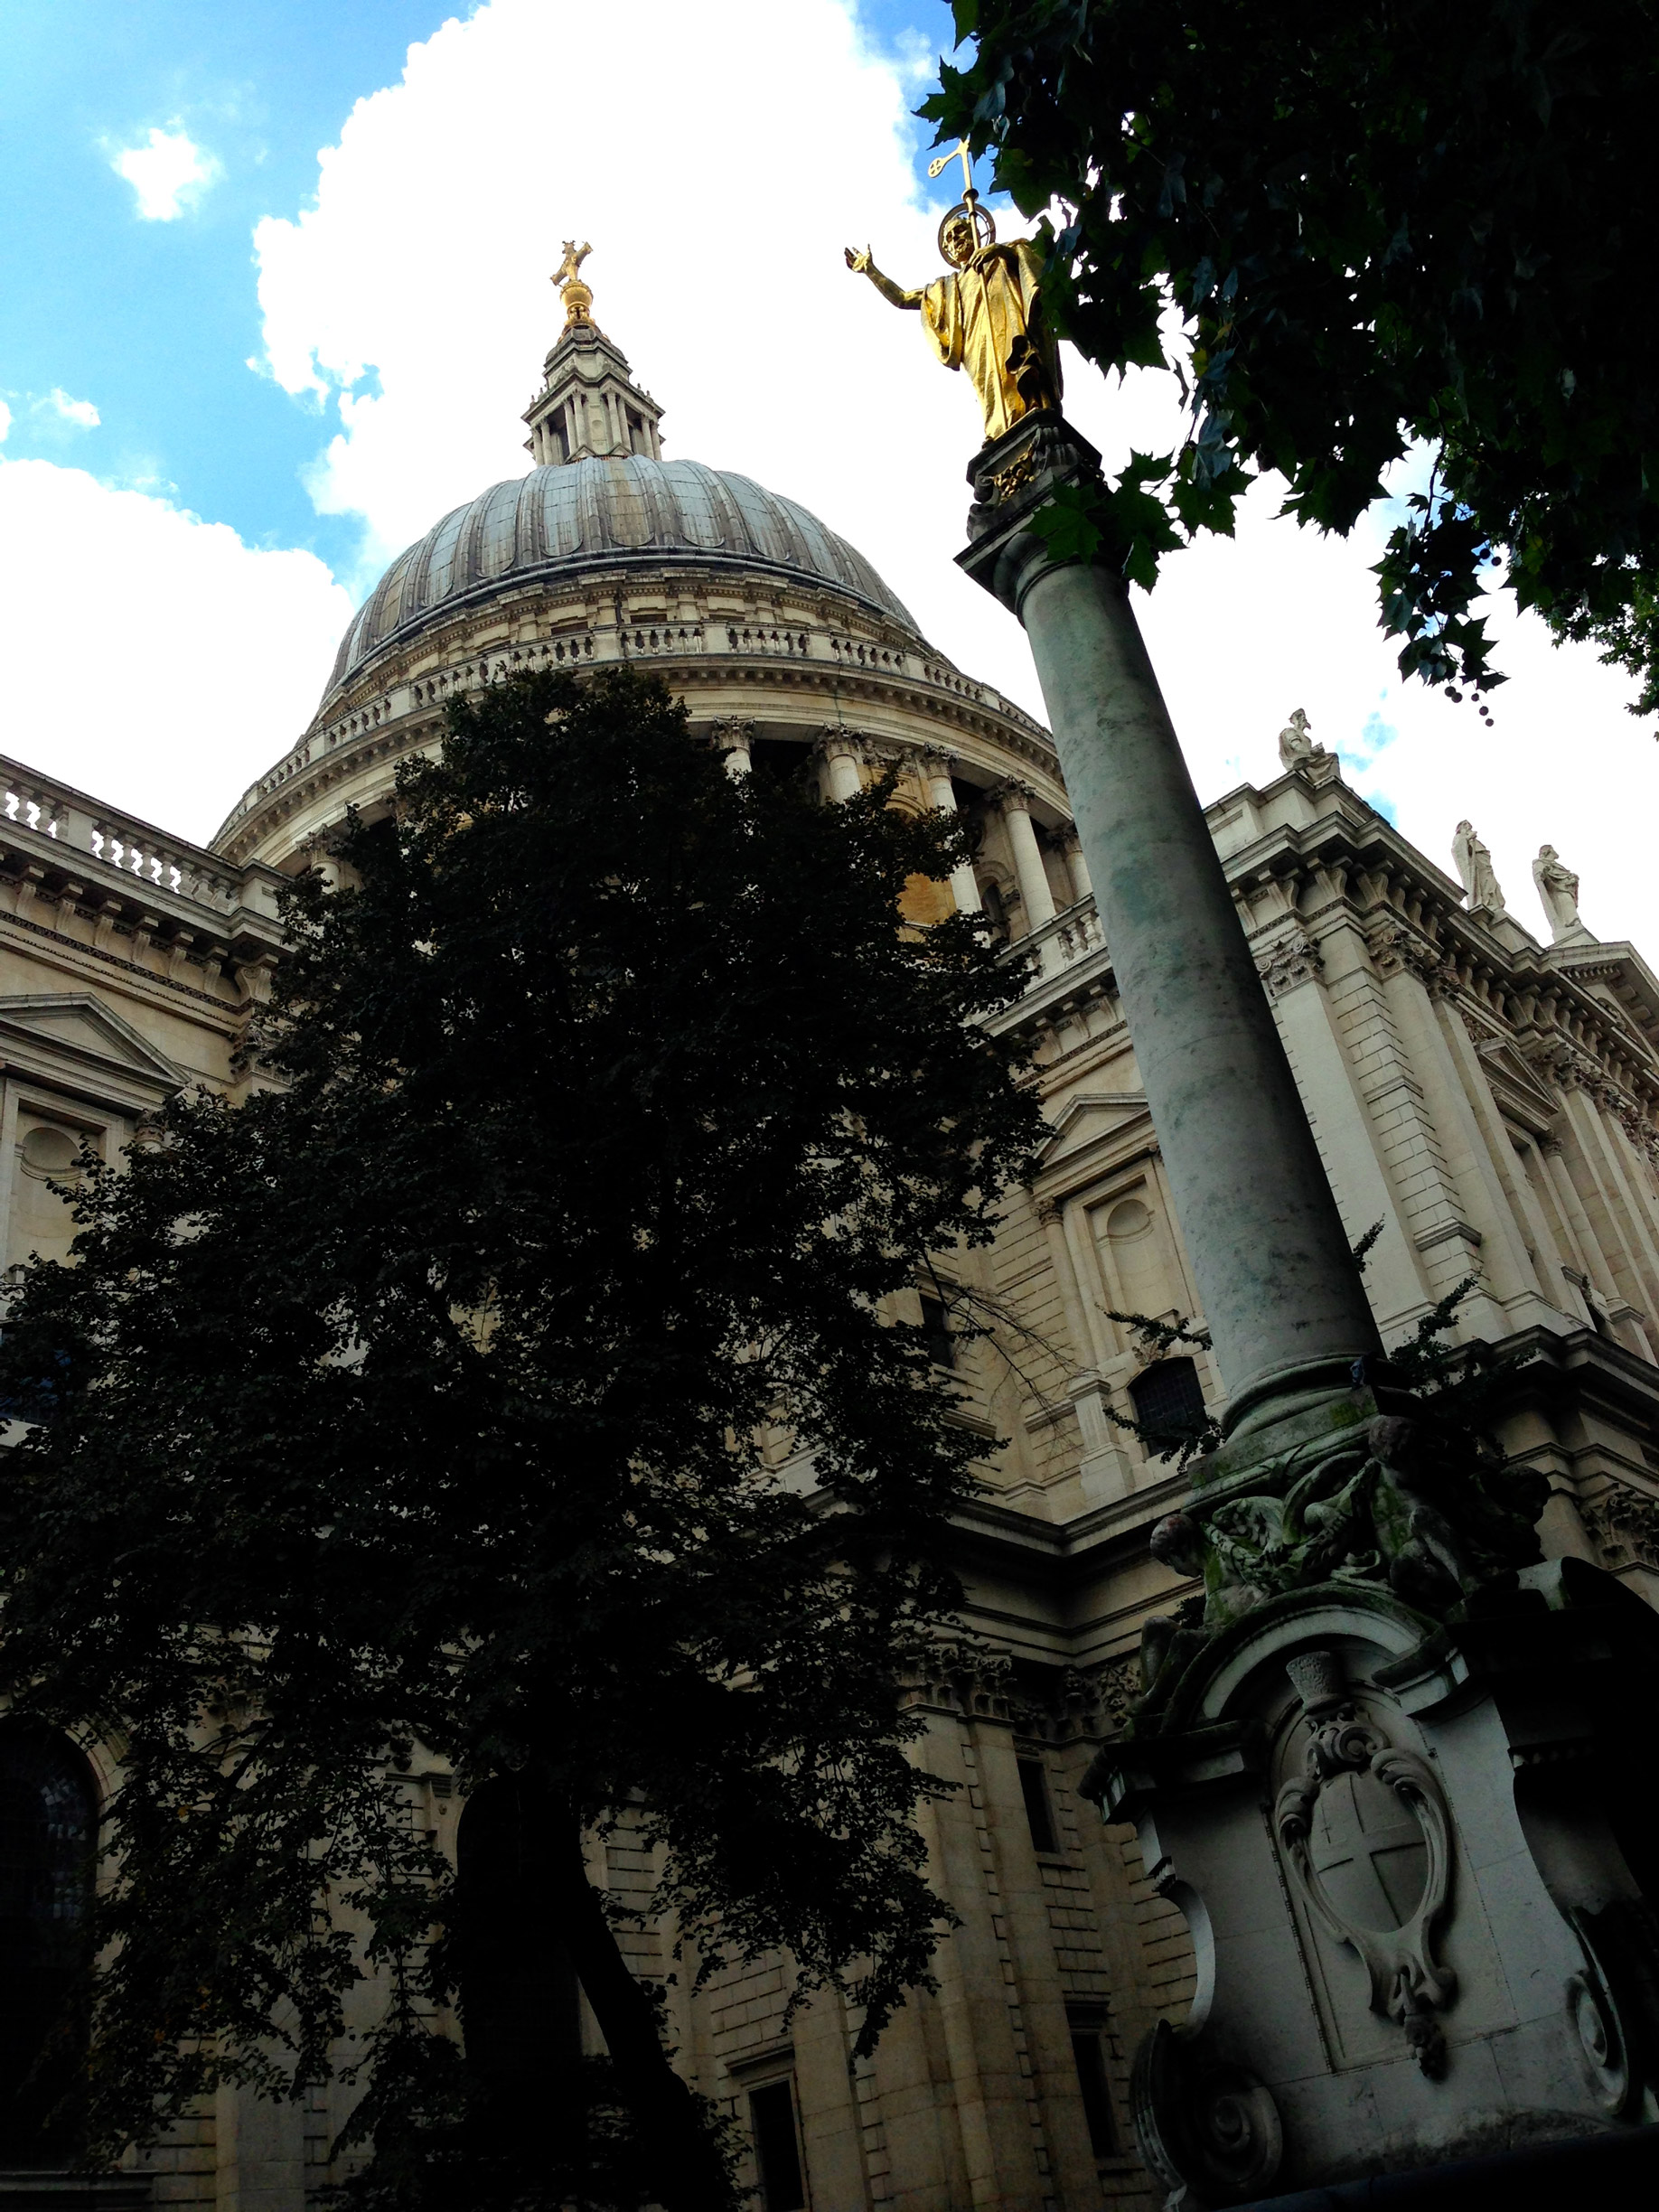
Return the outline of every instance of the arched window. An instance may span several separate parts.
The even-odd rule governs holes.
[[[540,1867],[551,1846],[549,1813],[532,1789],[514,1777],[499,1776],[483,1785],[466,1801],[458,1833],[459,2000],[466,2063],[488,2123],[510,2137],[523,2128],[545,2130],[552,2114],[569,2123],[579,2115],[580,2017],[577,1984],[566,1945],[554,1919]]]
[[[73,2086],[84,2048],[85,2027],[75,2010],[91,1897],[98,1818],[94,1781],[86,1757],[61,1733],[32,1720],[0,1719],[0,1974],[5,1992],[0,2007],[0,2168],[51,2167],[65,2163],[73,2148],[73,2118],[57,2109]]]
[[[1136,1420],[1144,1433],[1148,1448],[1158,1457],[1170,1457],[1205,1428],[1207,1416],[1194,1360],[1187,1356],[1162,1360],[1132,1379],[1129,1386]]]

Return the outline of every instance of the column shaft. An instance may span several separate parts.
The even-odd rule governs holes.
[[[935,755],[923,756],[922,768],[930,801],[933,808],[954,814],[958,811],[949,757]],[[975,913],[982,911],[982,903],[971,863],[962,862],[951,873],[950,883],[957,911]]]
[[[1056,483],[1093,477],[1097,456],[1053,417],[1023,425],[975,462],[975,537],[961,563],[1018,616],[1027,633],[1182,1231],[1236,1426],[1270,1419],[1298,1391],[1341,1386],[1346,1364],[1381,1349],[1376,1326],[1263,989],[1121,579],[1105,567],[1054,559],[1044,541],[1021,525]],[[1017,448],[1030,456],[1026,483],[999,511],[998,472],[1008,469]]]
[[[1378,1336],[1305,1113],[1222,867],[1124,590],[1106,571],[1077,564],[1050,567],[1028,588],[1022,608],[1130,1030],[1221,1368],[1234,1396],[1276,1373],[1375,1350]]]
[[[1003,816],[1011,845],[1027,932],[1034,932],[1054,917],[1056,908],[1033,823],[1023,792],[1005,792],[1001,801]]]
[[[845,801],[856,797],[863,788],[857,741],[826,735],[823,745],[830,783],[830,795],[832,801]]]

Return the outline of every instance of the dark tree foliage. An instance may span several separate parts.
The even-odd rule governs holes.
[[[1659,176],[1649,145],[1659,69],[1654,0],[953,0],[957,28],[974,52],[921,112],[996,157],[996,181],[1031,216],[1059,202],[1067,212],[1050,241],[1045,289],[1054,323],[1105,370],[1171,362],[1190,395],[1194,429],[1178,456],[1140,456],[1086,526],[1111,537],[1131,576],[1149,584],[1161,553],[1202,529],[1227,531],[1251,468],[1281,471],[1299,520],[1345,535],[1381,492],[1380,473],[1417,439],[1433,450],[1434,473],[1379,566],[1383,628],[1402,638],[1401,671],[1485,692],[1498,681],[1477,607],[1482,567],[1503,566],[1521,605],[1536,608],[1561,638],[1589,639],[1640,679],[1639,713],[1659,709],[1659,515],[1649,470],[1659,436],[1651,295],[1640,274],[1644,244],[1659,226]]]
[[[659,1893],[703,1961],[787,1945],[807,1990],[838,1982],[864,2011],[866,2043],[926,1969],[945,1910],[924,1882],[914,1810],[938,1786],[913,1764],[895,1690],[905,1650],[952,1598],[930,1560],[976,1448],[930,1375],[923,1329],[891,1317],[930,1253],[988,1240],[1002,1190],[1025,1171],[1040,1122],[1013,1051],[980,1023],[1019,989],[971,918],[901,927],[906,879],[944,877],[968,849],[953,818],[900,811],[886,786],[833,808],[785,775],[730,779],[661,685],[623,672],[518,678],[450,710],[442,756],[399,772],[395,823],[344,834],[345,891],[300,879],[263,1063],[277,1080],[239,1106],[183,1095],[121,1171],[87,1163],[72,1264],[27,1270],[0,1345],[0,1392],[33,1422],[0,1474],[0,1680],[26,1709],[115,1740],[125,1761],[105,1836],[119,1871],[102,1899],[87,2130],[106,2152],[227,2078],[283,2095],[324,2076],[351,2005],[351,2140],[377,2146],[365,2192],[385,2202],[735,2201],[717,2130],[668,2067],[661,2013],[617,1947],[618,1908],[585,1875],[580,1836],[627,1816],[661,1850]],[[610,2055],[586,2132],[488,2124],[440,2014],[465,1973],[448,1868],[418,1811],[414,1772],[436,1752],[472,1787],[501,1776],[538,1809],[526,1940],[562,1945],[605,2029]],[[818,1495],[781,1465],[789,1451],[811,1453]],[[365,1970],[392,1993],[365,2026]]]

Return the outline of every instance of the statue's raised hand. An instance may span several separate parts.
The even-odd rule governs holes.
[[[864,249],[856,249],[849,247],[844,248],[844,258],[848,268],[857,273],[868,273],[872,266],[872,252],[867,245]]]

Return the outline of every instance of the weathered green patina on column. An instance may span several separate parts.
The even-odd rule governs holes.
[[[1103,565],[1055,559],[1029,520],[1060,484],[1095,481],[1100,457],[1053,410],[1029,415],[980,453],[968,473],[976,495],[961,567],[1019,617],[1031,646],[1139,1068],[1229,1401],[1228,1430],[1251,1429],[1333,1390],[1347,1389],[1353,1361],[1381,1350],[1374,1322],[1261,979],[1120,576]]]

